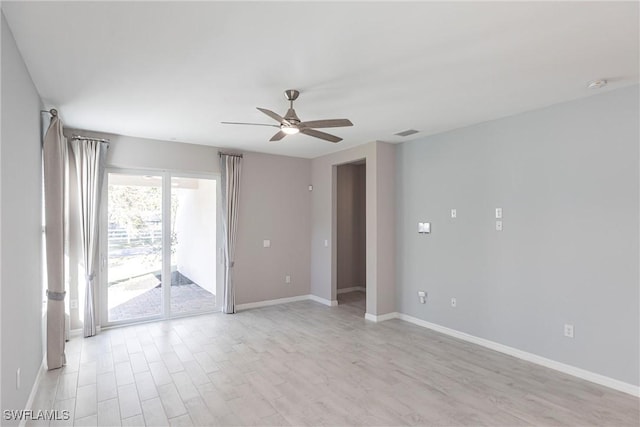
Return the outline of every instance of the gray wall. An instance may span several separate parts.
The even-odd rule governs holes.
[[[43,358],[42,338],[43,328],[43,291],[41,258],[42,250],[42,214],[41,133],[41,101],[20,54],[3,14],[1,20],[2,41],[1,60],[2,67],[1,74],[2,85],[1,104],[2,114],[0,156],[0,203],[2,207],[1,226],[0,273],[2,288],[0,333],[2,354],[1,367],[1,394],[0,409],[24,409],[27,400]],[[21,368],[21,389],[16,389],[16,371]],[[3,425],[17,422],[2,420]]]
[[[337,288],[366,287],[366,164],[346,164],[337,167]]]
[[[313,159],[311,163],[313,188],[312,197],[311,252],[311,294],[329,300],[336,300],[337,288],[337,225],[336,221],[337,199],[337,166],[364,159],[366,163],[366,263],[367,313],[371,315],[387,314],[396,310],[395,295],[395,188],[395,145],[379,142],[372,142],[350,149]],[[328,246],[323,245],[326,239]]]
[[[235,264],[236,303],[240,304],[310,294],[310,218],[311,194],[308,189],[310,182],[310,160],[297,158],[245,152],[242,173]],[[263,248],[263,240],[271,240],[271,247]],[[291,283],[285,283],[285,275],[291,275]]]
[[[398,309],[403,313],[636,385],[639,385],[639,212],[639,128],[638,85],[583,99],[402,144],[399,148],[397,161],[398,243]],[[418,221],[431,221],[432,235],[417,234]],[[503,232],[495,231],[495,210],[503,207]],[[575,325],[575,339],[563,337],[563,324]],[[428,290],[428,303],[419,305],[416,291]],[[450,306],[451,297],[457,297],[457,309]],[[450,218],[451,208],[457,208],[457,219]]]

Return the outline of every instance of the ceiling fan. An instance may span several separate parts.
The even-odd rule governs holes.
[[[300,133],[335,143],[340,142],[342,138],[323,132],[316,130],[318,128],[328,128],[353,126],[352,122],[347,119],[337,119],[319,120],[302,122],[297,115],[293,107],[293,102],[299,97],[299,91],[291,89],[284,92],[285,98],[290,102],[290,106],[284,117],[283,117],[272,111],[264,108],[257,107],[258,110],[277,121],[280,125],[270,124],[247,123],[239,122],[220,122],[224,124],[231,124],[261,126],[277,127],[281,129],[269,141],[278,141],[289,135]]]

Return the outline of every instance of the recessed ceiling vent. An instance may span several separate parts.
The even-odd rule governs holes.
[[[409,129],[393,134],[397,136],[406,137],[417,133],[420,131],[413,129]]]

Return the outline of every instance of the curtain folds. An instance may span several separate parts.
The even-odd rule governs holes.
[[[222,221],[224,241],[223,243],[224,267],[224,279],[223,302],[222,312],[226,313],[235,313],[235,293],[233,281],[234,256],[237,230],[239,197],[242,157],[235,155],[220,154],[221,181],[222,199]]]
[[[64,272],[65,220],[65,184],[67,176],[67,143],[63,133],[63,126],[58,116],[53,116],[43,141],[43,159],[46,251],[47,297],[47,365],[48,370],[62,367],[66,363],[65,352],[65,287]]]
[[[108,143],[89,139],[72,139],[71,146],[74,156],[78,191],[80,230],[80,234],[85,276],[84,327],[83,325],[84,338],[96,335],[97,316],[96,297],[98,291],[96,278],[97,274],[96,267],[98,263],[99,208],[100,204],[102,183],[104,175],[106,154]]]

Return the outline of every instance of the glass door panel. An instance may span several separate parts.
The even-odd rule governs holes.
[[[216,181],[212,179],[195,178],[172,176],[171,181],[171,273],[170,310],[172,315],[181,315],[189,313],[212,311],[216,308],[216,216],[217,212],[216,201]]]
[[[107,319],[109,323],[122,322],[160,316],[163,314],[162,305],[162,239],[162,176],[108,173],[107,192],[107,215],[108,219],[107,242],[108,247],[107,290]]]

